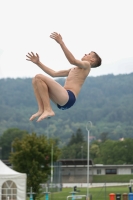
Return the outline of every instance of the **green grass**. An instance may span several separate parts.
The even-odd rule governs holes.
[[[129,187],[127,186],[119,186],[115,187],[109,186],[111,187],[105,187],[103,184],[103,187],[91,188],[89,190],[89,194],[93,195],[92,196],[92,200],[108,200],[110,199],[109,196],[110,193],[116,193],[114,194],[121,193],[119,194],[123,195],[123,193],[127,193],[128,195],[129,191]],[[71,195],[70,192],[74,189],[72,188],[62,188],[64,189],[60,192],[52,193],[49,195],[49,200],[67,200],[67,197],[67,196]],[[77,189],[81,191],[76,195],[86,195],[87,193],[87,189],[85,188],[79,188]],[[46,198],[44,197],[42,198],[40,199],[43,200]],[[70,200],[73,198],[69,198],[68,200]],[[82,200],[85,200],[85,198],[82,198]],[[124,198],[122,197],[121,197],[121,200]],[[28,197],[27,200],[29,199]]]
[[[117,182],[122,183],[127,183],[131,180],[129,179],[133,179],[133,174],[129,175],[115,175],[111,174],[113,175],[94,175],[93,178],[93,182],[96,183],[103,183],[107,182],[106,183],[116,182],[119,183]]]

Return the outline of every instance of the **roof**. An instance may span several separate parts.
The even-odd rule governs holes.
[[[0,175],[19,175],[22,173],[17,172],[10,168],[6,165],[0,160]]]
[[[61,160],[57,160],[63,164],[61,165],[87,165],[87,161],[88,163],[87,159],[59,159]],[[93,165],[93,164],[92,160],[89,160],[89,165]]]

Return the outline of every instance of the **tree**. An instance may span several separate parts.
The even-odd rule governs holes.
[[[99,157],[100,153],[99,145],[94,143],[95,144],[91,144],[90,149],[90,154],[92,161],[95,157]]]
[[[28,191],[32,186],[34,193],[35,191],[36,195],[35,198],[39,197],[40,193],[40,183],[45,183],[48,179],[49,174],[50,176],[51,150],[52,145],[53,147],[53,161],[56,161],[60,153],[59,149],[58,148],[54,143],[55,142],[51,139],[47,140],[48,139],[44,136],[37,136],[36,133],[32,133],[31,135],[27,135],[20,140],[21,139],[15,139],[13,143],[13,147],[16,151],[11,154],[10,160],[13,165],[13,168],[17,171],[28,174],[27,175],[27,187]]]
[[[87,143],[86,142],[82,143],[74,144],[68,147],[66,145],[63,149],[62,147],[62,151],[61,158],[70,159],[84,159],[82,158],[86,159],[87,157]]]
[[[101,163],[106,165],[107,164],[117,164],[115,165],[122,164],[132,164],[133,162],[133,157],[131,153],[129,153],[133,151],[133,139],[129,138],[128,138],[123,141],[106,140],[104,143],[99,143],[99,145],[93,144],[92,144],[90,153],[93,159],[94,163]]]
[[[69,141],[67,146],[71,146],[71,145],[84,142],[84,134],[83,134],[81,129],[79,128],[74,135],[73,133],[70,139],[70,141]]]
[[[84,136],[81,129],[79,129],[81,128],[77,129],[76,133],[74,135],[73,133],[68,143],[68,145],[67,145],[62,148],[61,157],[61,158],[70,159],[77,159],[86,158],[87,156],[87,144],[84,140]]]
[[[89,119],[93,122],[93,126],[91,130],[96,138],[99,138],[100,133],[106,130],[108,133],[107,139],[117,140],[122,137],[127,138],[133,138],[133,114],[132,110],[133,106],[133,73],[129,74],[126,74],[114,76],[113,74],[109,75],[97,77],[87,77],[85,82],[79,95],[76,103],[71,109],[64,112],[60,112],[56,105],[51,102],[54,109],[56,113],[55,117],[50,119],[50,125],[47,120],[45,120],[39,124],[34,122],[29,124],[28,118],[36,111],[37,107],[36,101],[34,97],[34,93],[32,87],[32,82],[31,78],[22,78],[13,79],[9,78],[5,79],[0,79],[0,136],[9,127],[16,127],[23,130],[27,130],[29,132],[36,132],[40,135],[41,134],[49,134],[55,137],[59,137],[62,143],[62,146],[68,143],[68,138],[70,138],[72,133],[80,127],[82,128],[84,135],[86,135],[86,129],[85,131],[86,124]],[[65,81],[65,77],[60,79],[56,80],[63,85]]]
[[[100,134],[100,138],[102,142],[105,142],[108,138],[108,133],[107,132],[103,132]]]
[[[10,153],[11,153],[12,143],[15,138],[17,138],[21,139],[24,135],[28,134],[28,132],[24,130],[22,130],[15,128],[11,128],[7,130],[6,130],[0,138],[0,139],[1,155],[2,159],[9,159]]]

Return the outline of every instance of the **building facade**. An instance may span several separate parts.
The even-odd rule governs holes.
[[[87,171],[88,169],[87,159],[63,159],[59,161],[62,163],[61,168],[62,183],[87,183],[87,173],[89,174],[89,181],[91,184],[93,181],[93,176],[96,175],[106,175],[110,174],[123,175],[129,174],[127,175],[133,174],[133,165],[108,165],[96,164],[95,166],[91,160],[89,160],[89,173]]]

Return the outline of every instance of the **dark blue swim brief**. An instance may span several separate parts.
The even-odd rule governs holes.
[[[64,110],[68,109],[73,106],[76,100],[75,96],[72,91],[68,90],[67,91],[69,96],[69,100],[68,101],[65,105],[61,106],[57,104],[57,106],[59,109]]]

